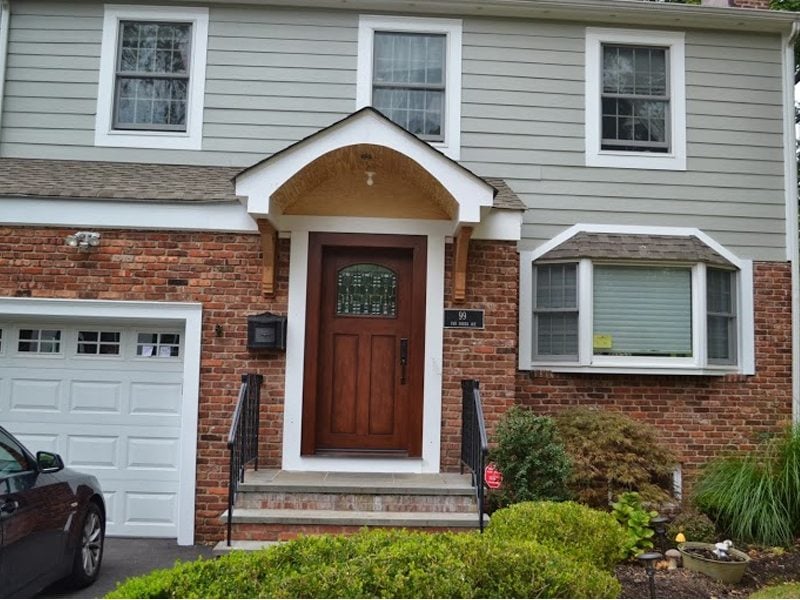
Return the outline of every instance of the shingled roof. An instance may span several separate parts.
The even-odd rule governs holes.
[[[655,260],[691,262],[702,262],[719,265],[732,266],[730,262],[695,236],[621,234],[580,232],[542,256],[537,260],[556,260],[586,258],[603,259]]]
[[[15,197],[81,199],[105,199],[156,202],[234,202],[241,200],[235,193],[233,178],[242,170],[237,167],[178,165],[92,161],[59,160],[16,158],[0,158],[0,197]],[[525,205],[502,179],[486,178],[485,181],[495,189],[494,209],[525,210]]]

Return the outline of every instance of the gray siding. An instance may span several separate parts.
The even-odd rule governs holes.
[[[521,247],[531,249],[576,222],[698,227],[743,256],[766,260],[785,260],[781,68],[780,36],[689,31],[686,38],[688,171],[680,172],[584,167],[584,26],[569,23],[467,18],[464,22],[462,115],[462,163],[481,175],[503,177],[528,205]],[[251,7],[211,8],[203,148],[201,152],[94,148],[93,140],[103,5],[26,0],[13,5],[0,155],[7,156],[121,160],[246,166],[330,124],[355,110],[357,15],[353,13]]]

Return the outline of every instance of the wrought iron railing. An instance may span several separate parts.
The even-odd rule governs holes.
[[[481,533],[484,528],[484,498],[485,494],[484,473],[488,452],[488,441],[480,397],[479,384],[478,380],[462,380],[462,428],[461,451],[461,473],[465,466],[470,469],[477,499],[479,526]]]
[[[254,469],[258,470],[259,425],[260,403],[260,390],[263,379],[263,375],[253,374],[242,375],[242,383],[232,421],[227,443],[230,455],[230,464],[227,521],[227,545],[231,546],[231,537],[233,510],[240,483],[244,482],[245,468],[253,462]]]

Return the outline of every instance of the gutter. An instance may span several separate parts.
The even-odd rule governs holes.
[[[712,29],[789,34],[795,18],[792,12],[640,1],[636,0],[394,0],[212,0],[214,5],[269,5],[305,8],[410,14],[448,15],[514,18],[530,18],[616,25],[645,25],[686,29]],[[192,4],[197,0],[175,0],[179,3]]]
[[[2,120],[3,110],[4,88],[6,76],[6,63],[8,46],[9,23],[11,15],[10,0],[0,0],[0,134],[2,131]]]
[[[793,22],[791,31],[783,36],[784,47],[783,66],[783,85],[785,112],[784,117],[784,161],[786,212],[786,241],[787,259],[790,263],[791,269],[792,293],[791,297],[792,367],[791,371],[792,383],[792,423],[800,423],[800,260],[798,236],[798,190],[795,113],[794,105],[795,75],[794,46],[800,33],[800,22]]]

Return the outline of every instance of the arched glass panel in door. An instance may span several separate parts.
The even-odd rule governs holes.
[[[397,300],[397,274],[390,269],[376,264],[363,263],[351,265],[340,270],[337,275],[336,310],[336,316],[366,316],[387,318],[396,316]]]

